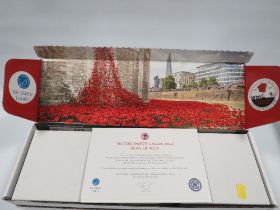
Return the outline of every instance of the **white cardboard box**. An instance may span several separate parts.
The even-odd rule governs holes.
[[[38,131],[34,125],[21,153],[8,185],[3,199],[15,204],[22,208],[31,209],[37,208],[78,209],[106,208],[107,209],[164,209],[187,208],[211,208],[215,207],[224,208],[237,208],[272,209],[277,205],[258,153],[254,140],[249,132],[246,134],[200,134],[201,138],[201,144],[213,202],[212,204],[122,204],[87,204],[79,202],[85,163],[90,136],[90,132],[83,131],[81,132],[58,131],[58,138],[59,144],[47,136],[57,131],[40,131],[45,138],[38,139]],[[238,199],[236,184],[245,184],[246,200]],[[31,173],[33,169],[39,170],[35,172],[38,177],[32,180],[29,178],[35,175]],[[36,155],[39,159],[32,159],[31,154]],[[42,153],[37,151],[42,149],[46,152]],[[64,136],[59,138],[60,133]],[[75,138],[78,136],[82,136],[82,138]],[[214,136],[219,135],[220,139]],[[69,132],[66,136],[64,132]],[[66,163],[65,167],[60,167]]]

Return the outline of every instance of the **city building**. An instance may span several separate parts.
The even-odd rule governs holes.
[[[244,72],[243,65],[241,64],[231,64],[221,63],[218,63],[214,64],[208,64],[197,67],[197,71],[195,74],[195,82],[199,83],[202,79],[208,79],[211,77],[215,77],[220,86],[221,85],[240,84],[244,84]]]
[[[166,76],[172,75],[172,71],[171,60],[171,53],[169,53],[167,61],[166,72]]]
[[[171,62],[172,64],[171,57],[171,53],[168,54],[168,55],[166,67],[165,77],[172,75],[172,67]],[[158,75],[154,77],[154,88],[157,89],[162,89],[163,87],[163,82],[164,78],[159,78]]]
[[[185,87],[183,86],[187,86],[193,83],[195,78],[195,75],[193,73],[184,71],[179,71],[181,72],[176,72],[172,74],[174,76],[177,87],[175,88],[179,89]]]

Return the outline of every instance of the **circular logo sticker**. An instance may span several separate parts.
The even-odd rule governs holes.
[[[279,98],[279,89],[277,85],[274,81],[270,79],[264,78],[265,79],[260,79],[254,82],[251,86],[248,93],[248,100],[250,105],[255,109],[259,111],[266,111],[274,107],[277,102]]]
[[[100,183],[100,179],[98,178],[94,178],[92,181],[92,185],[94,186],[98,186]]]
[[[190,189],[195,192],[197,192],[201,190],[202,186],[201,182],[197,179],[196,178],[192,178],[190,179],[188,184]]]
[[[11,77],[9,83],[9,92],[12,97],[15,101],[19,103],[24,104],[28,103],[32,101],[36,94],[36,83],[34,79],[28,72],[22,71],[17,71],[19,72],[15,72]]]
[[[22,87],[20,88],[25,89],[29,87],[30,83],[29,77],[25,74],[22,74],[18,76],[18,80],[17,80],[19,87]]]

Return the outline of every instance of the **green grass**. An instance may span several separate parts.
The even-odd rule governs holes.
[[[224,101],[208,100],[195,100],[191,99],[193,100],[185,99],[176,99],[169,97],[171,98],[156,98],[154,99],[166,100],[183,101],[194,101],[203,102],[211,104],[224,104],[230,106],[230,107],[242,110],[245,110],[245,102],[243,101]]]

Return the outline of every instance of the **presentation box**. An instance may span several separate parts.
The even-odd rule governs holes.
[[[27,209],[39,208],[76,209],[152,209],[203,208],[238,208],[271,209],[277,206],[256,146],[249,128],[279,121],[280,104],[279,100],[280,66],[247,66],[253,52],[139,48],[40,46],[34,46],[38,59],[11,59],[7,61],[5,68],[3,107],[9,113],[35,122],[21,153],[3,199]]]
[[[242,134],[216,133],[200,133],[195,129],[172,129],[118,128],[94,128],[87,131],[69,131],[39,130],[34,126],[31,131],[28,139],[25,144],[10,180],[4,199],[22,208],[38,207],[64,209],[90,209],[94,208],[107,209],[160,209],[189,208],[225,208],[272,209],[277,205],[253,138],[250,132]],[[158,156],[158,160],[173,161],[173,164],[167,164],[153,163],[153,167],[165,166],[159,170],[147,170],[148,163],[135,164],[135,155],[142,158],[136,158],[140,162],[148,158],[143,156],[148,154],[151,160]],[[120,167],[129,167],[128,163],[120,163],[120,157],[126,161],[133,160],[133,172]],[[170,166],[178,168],[170,174]],[[99,162],[103,158],[108,159],[103,164]],[[195,184],[189,182],[192,178],[197,180]],[[96,190],[105,193],[96,196]],[[147,176],[143,178],[139,172],[143,173]],[[180,150],[175,152],[176,144]],[[141,182],[144,186],[134,185]],[[150,187],[152,182],[157,188]],[[107,147],[109,151],[99,149]],[[119,148],[116,152],[110,149]],[[103,169],[107,174],[101,174]],[[148,177],[152,174],[158,177]],[[133,146],[136,141],[137,149]],[[146,140],[142,140],[147,138],[143,133],[149,136]],[[155,152],[148,151],[146,147]],[[178,139],[174,134],[179,134]],[[164,138],[164,144],[160,140]],[[114,173],[111,172],[114,165]],[[112,176],[108,180],[106,176]],[[136,176],[137,183],[133,177]],[[120,143],[119,139],[124,139]],[[124,174],[119,174],[120,170]],[[119,193],[114,195],[114,191]]]
[[[11,59],[6,63],[3,99],[3,107],[8,113],[37,122],[38,125],[52,126],[58,124],[65,124],[74,126],[99,127],[139,127],[162,128],[191,128],[222,131],[229,130],[233,131],[242,130],[278,121],[280,120],[279,112],[280,108],[279,98],[280,70],[279,66],[252,66],[246,65],[254,54],[250,52],[165,49],[145,48],[78,47],[56,46],[34,46],[36,53],[40,59]]]

